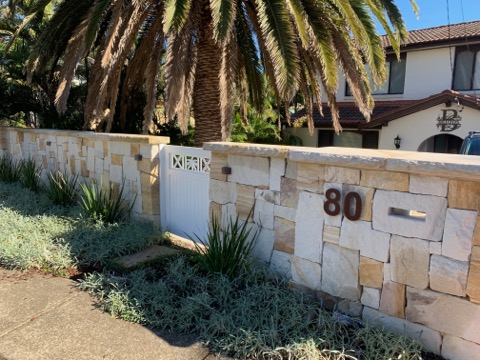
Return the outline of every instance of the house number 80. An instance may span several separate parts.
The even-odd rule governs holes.
[[[362,208],[362,202],[361,198],[359,194],[355,192],[349,192],[345,197],[343,204],[344,214],[346,218],[352,221],[355,221],[359,219],[361,214]],[[333,216],[340,214],[341,209],[340,202],[341,198],[341,194],[339,190],[335,189],[330,189],[326,191],[326,200],[324,204],[324,210],[328,215]],[[355,204],[352,207],[352,201]]]

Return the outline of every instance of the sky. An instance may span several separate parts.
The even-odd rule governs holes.
[[[399,8],[404,18],[408,30],[413,30],[445,25],[449,24],[448,13],[450,18],[450,24],[465,22],[476,20],[480,20],[480,0],[416,0],[419,10],[419,16],[417,20],[409,0],[394,0]],[[379,33],[385,33],[380,28]],[[447,12],[447,5],[449,10]]]

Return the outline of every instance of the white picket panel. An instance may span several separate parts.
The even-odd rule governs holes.
[[[209,210],[209,181],[211,152],[198,148],[164,145],[160,151],[160,182],[161,226],[172,233],[184,237],[194,237],[194,233],[204,238],[208,230]]]

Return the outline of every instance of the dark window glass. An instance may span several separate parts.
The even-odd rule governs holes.
[[[318,147],[322,147],[333,146],[333,141],[334,131],[330,130],[319,130],[318,135]]]
[[[375,87],[372,80],[369,69],[367,69],[368,74],[370,78],[370,82],[372,90],[372,94],[376,95],[383,94],[403,94],[404,90],[406,70],[406,55],[402,53],[400,60],[395,57],[388,57],[386,62],[388,76],[386,82],[379,86]],[[349,87],[347,82],[346,87],[346,95],[351,96],[352,94]]]
[[[455,63],[453,82],[453,90],[467,90],[480,89],[480,49],[477,47],[471,47],[467,48],[463,47],[457,49]]]
[[[379,132],[375,131],[371,131],[363,133],[362,144],[362,148],[377,149],[378,149]]]
[[[389,84],[390,82],[389,90],[388,94],[403,94],[404,92],[405,77],[406,67],[406,59],[399,61],[395,60],[390,63],[390,75]]]

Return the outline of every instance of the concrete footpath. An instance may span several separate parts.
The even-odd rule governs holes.
[[[138,359],[173,360],[185,359],[198,360],[227,359],[215,357],[192,336],[184,336],[156,333],[142,326],[115,319],[95,308],[92,297],[86,293],[76,289],[72,280],[35,273],[24,273],[0,269],[0,360],[70,360],[123,359],[134,360]]]

